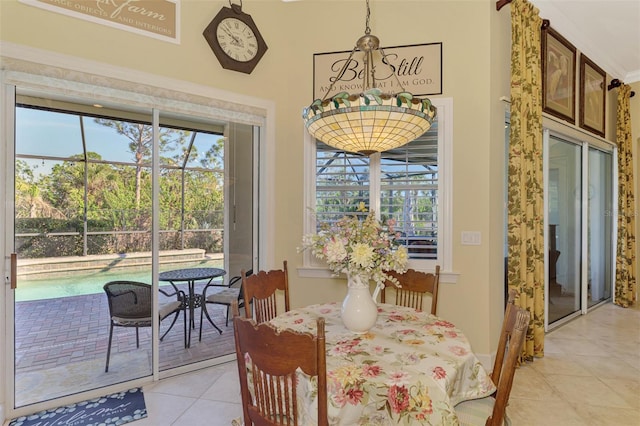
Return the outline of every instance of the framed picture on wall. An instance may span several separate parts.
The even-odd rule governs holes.
[[[542,32],[543,105],[543,110],[548,113],[571,123],[575,125],[575,98],[576,76],[576,48],[557,32],[550,27],[545,27]]]
[[[606,73],[586,56],[581,54],[580,57],[580,95],[579,126],[603,137],[605,136],[605,117],[606,95]]]

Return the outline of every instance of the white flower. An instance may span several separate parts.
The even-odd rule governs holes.
[[[325,247],[324,252],[327,262],[332,263],[338,263],[343,261],[347,256],[347,251],[345,246],[339,238],[332,238]]]
[[[351,246],[351,256],[350,263],[357,267],[367,268],[371,267],[372,260],[374,255],[373,248],[366,244],[362,243],[352,243]]]

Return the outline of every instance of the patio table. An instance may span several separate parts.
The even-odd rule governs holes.
[[[194,311],[196,307],[202,307],[202,296],[199,294],[195,294],[195,285],[196,281],[204,280],[208,280],[207,285],[211,283],[214,278],[220,277],[226,274],[225,270],[218,268],[186,268],[173,270],[163,272],[159,274],[159,280],[165,282],[169,282],[175,287],[177,282],[186,282],[188,285],[188,294],[185,303],[184,309],[188,309],[189,315],[189,320],[187,347],[190,347],[191,341],[191,331],[195,326]],[[222,334],[222,330],[217,326],[213,324],[216,329]]]

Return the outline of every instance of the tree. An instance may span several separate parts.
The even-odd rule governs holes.
[[[25,160],[17,160],[15,172],[15,204],[16,202],[15,212],[16,218],[27,218],[48,217],[60,219],[65,218],[65,214],[42,197],[42,192],[40,188],[40,182],[41,178],[36,179],[36,175],[35,171],[38,167],[36,164],[32,169]]]
[[[135,183],[135,203],[136,207],[140,207],[141,193],[141,185],[142,171],[144,166],[150,166],[153,141],[153,127],[148,124],[96,118],[95,122],[101,125],[112,128],[119,134],[123,136],[129,140],[129,148],[133,155],[133,159],[136,166]],[[159,146],[161,152],[171,151],[177,147],[183,147],[191,132],[182,130],[178,130],[162,127],[159,133]]]

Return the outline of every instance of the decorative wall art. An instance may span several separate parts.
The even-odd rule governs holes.
[[[399,90],[398,82],[404,90],[420,96],[427,95],[442,94],[442,42],[414,45],[387,47],[383,48],[390,73],[383,69],[379,70],[377,85],[384,92],[395,92]],[[313,99],[319,99],[328,98],[342,91],[354,91],[358,89],[358,84],[362,85],[363,52],[356,53],[342,75],[338,76],[339,80],[335,85],[331,93],[326,93],[337,73],[345,64],[349,55],[349,51],[342,52],[320,53],[314,54],[314,88]],[[380,59],[376,57],[374,61],[379,64]]]
[[[602,137],[605,136],[606,80],[606,73],[586,56],[581,54],[580,57],[580,93],[579,126]]]
[[[93,0],[18,0],[23,3],[53,12],[77,18],[99,24],[178,44],[180,43],[180,0]]]
[[[545,27],[542,32],[542,57],[543,79],[543,110],[548,113],[571,123],[575,125],[575,93],[576,71],[576,48],[557,32],[550,27]]]

